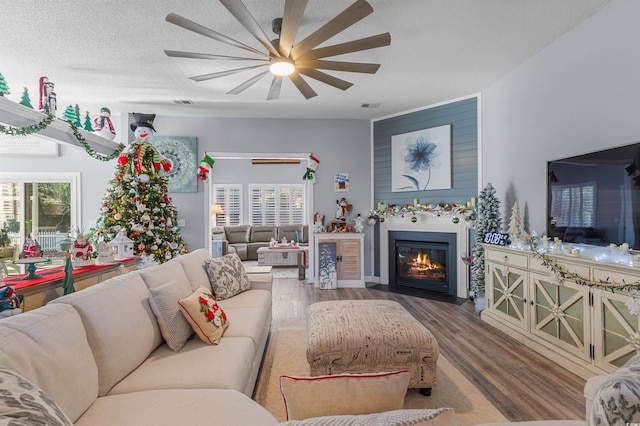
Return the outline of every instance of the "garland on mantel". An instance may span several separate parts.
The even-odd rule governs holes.
[[[24,127],[16,127],[0,125],[0,133],[1,133],[11,136],[26,136],[38,133],[42,131],[57,118],[52,114],[47,114],[40,122]],[[119,144],[116,150],[111,155],[104,155],[97,152],[91,148],[89,144],[79,131],[77,126],[70,122],[66,121],[71,128],[74,136],[78,142],[92,158],[102,161],[109,161],[114,159],[119,156],[119,155],[125,147],[123,144]]]
[[[52,123],[56,117],[51,114],[47,114],[44,119],[39,122],[29,126],[23,127],[7,127],[0,124],[0,132],[7,135],[14,136],[25,136],[40,132],[45,129],[48,125]]]
[[[402,216],[406,214],[425,213],[435,216],[473,215],[476,209],[463,204],[419,204],[417,205],[391,205],[381,208],[371,210],[370,215],[375,215],[379,217],[388,216]]]

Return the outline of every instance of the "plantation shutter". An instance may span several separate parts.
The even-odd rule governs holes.
[[[304,220],[304,185],[267,185],[254,184],[249,185],[250,199],[250,225],[272,225],[295,224],[303,224]]]
[[[241,185],[213,185],[212,188],[213,193],[212,197],[213,203],[221,205],[222,213],[218,213],[216,216],[216,222],[218,226],[239,225],[241,221]]]

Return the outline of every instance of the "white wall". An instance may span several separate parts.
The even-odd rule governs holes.
[[[205,151],[239,153],[313,153],[320,161],[316,174],[317,181],[314,187],[314,210],[326,215],[329,221],[334,217],[337,198],[344,196],[354,207],[354,213],[367,214],[372,203],[370,194],[371,182],[370,144],[371,138],[370,123],[366,120],[296,120],[274,119],[243,119],[157,116],[154,123],[158,135],[175,136],[196,136],[198,141],[198,159]],[[82,226],[87,228],[98,218],[102,198],[115,169],[115,160],[104,162],[91,158],[82,150],[67,146],[60,146],[61,157],[0,157],[0,170],[4,172],[19,171],[77,171],[81,172],[82,196]],[[198,181],[198,193],[169,193],[182,219],[187,223],[182,229],[182,235],[190,250],[203,247],[206,221],[206,185]],[[254,166],[245,176],[246,182],[257,183],[267,181],[261,177],[266,173],[276,173],[278,166]],[[351,192],[334,193],[333,188],[333,172],[346,172],[350,174]],[[114,124],[119,131],[115,141],[126,140],[128,123],[113,113]],[[217,170],[215,164],[209,179],[225,181],[224,166]],[[369,249],[367,244],[365,272],[369,276],[371,270]],[[304,182],[300,173],[300,183]]]
[[[502,203],[503,225],[510,219],[504,213],[517,200],[521,213],[530,218],[530,228],[542,234],[546,228],[546,161],[640,141],[640,0],[615,0],[607,6],[563,36],[482,93],[482,131],[483,151],[481,186],[492,183]],[[510,200],[509,206],[505,205],[505,200]]]

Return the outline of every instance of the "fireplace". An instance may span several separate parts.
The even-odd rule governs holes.
[[[408,238],[403,234],[399,234],[403,239],[415,242],[429,242],[437,248],[442,247],[438,244],[447,244],[446,271],[448,288],[445,294],[454,295],[459,298],[467,298],[469,294],[469,266],[463,262],[461,255],[469,251],[469,229],[464,219],[452,220],[453,215],[437,215],[417,212],[415,216],[405,215],[398,215],[386,217],[380,224],[379,262],[380,284],[392,286],[397,286],[395,265],[396,263],[395,238],[392,242],[392,235],[404,232],[412,235]]]
[[[438,292],[450,295],[456,295],[456,251],[456,233],[432,232],[389,231],[389,285],[409,287]]]

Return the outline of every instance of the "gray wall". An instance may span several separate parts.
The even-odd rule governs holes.
[[[482,93],[482,125],[483,133],[482,186],[492,183],[503,205],[503,225],[509,222],[505,212],[517,201],[521,212],[530,223],[529,229],[544,234],[546,227],[546,161],[633,143],[640,140],[640,57],[638,45],[640,38],[640,2],[636,0],[615,0],[597,13],[563,36]]]

